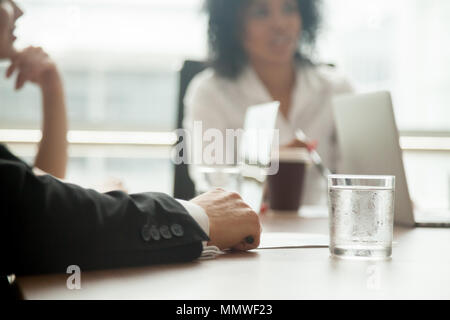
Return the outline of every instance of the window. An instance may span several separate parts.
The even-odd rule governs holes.
[[[175,129],[178,86],[177,71],[185,58],[204,59],[207,51],[206,36],[206,16],[201,12],[202,0],[20,0],[20,4],[26,13],[18,23],[19,47],[32,44],[44,47],[57,62],[64,75],[73,145],[71,149],[72,160],[69,166],[69,179],[79,181],[81,176],[101,177],[112,175],[124,179],[131,192],[154,190],[172,193],[172,182],[161,185],[159,181],[172,181],[172,167],[169,159],[171,132]],[[449,207],[450,145],[450,38],[447,34],[450,27],[450,2],[446,0],[323,0],[325,21],[316,54],[319,60],[336,64],[341,71],[348,76],[359,91],[390,90],[393,94],[397,121],[404,137],[405,159],[413,196],[417,202],[440,207]],[[11,146],[23,155],[31,157],[37,132],[27,130],[40,128],[40,98],[37,89],[29,85],[17,94],[12,89],[13,83],[0,77],[0,140],[7,141],[5,130],[16,129],[24,130],[24,142],[29,132],[29,147],[16,143]],[[139,146],[134,143],[127,144],[127,152],[117,152],[112,134],[110,143],[75,143],[97,137],[88,133],[94,130],[107,132],[116,131],[140,134],[150,133],[148,143]],[[421,146],[420,142],[423,137],[432,139],[433,149]],[[159,172],[158,180],[152,178],[151,172]],[[0,74],[6,69],[4,63],[0,68]]]
[[[393,95],[398,125],[402,131],[450,131],[450,71],[450,38],[447,33],[450,28],[450,2],[445,0],[398,0],[394,1],[384,0],[325,0],[325,25],[324,35],[320,38],[319,53],[325,60],[334,62],[349,75],[360,91],[375,90],[390,90]]]
[[[173,169],[170,159],[171,132],[175,129],[178,86],[177,72],[185,57],[202,59],[206,53],[205,18],[201,13],[201,2],[196,0],[133,0],[129,1],[105,0],[24,0],[18,2],[26,13],[17,23],[18,47],[29,45],[41,45],[57,62],[64,76],[69,116],[72,141],[68,179],[86,186],[94,186],[111,175],[123,179],[130,192],[153,191],[172,192]],[[40,129],[40,97],[37,89],[29,85],[19,93],[12,91],[13,83],[2,78],[0,82],[0,129]],[[31,162],[34,152],[34,144],[27,147],[13,142],[10,146]],[[123,131],[122,135],[105,134],[110,137],[108,144],[98,143],[99,130],[108,132]],[[23,141],[35,141],[39,139],[37,132],[23,130]],[[119,152],[112,144],[119,141],[128,152]],[[145,143],[139,146],[134,143],[143,135]],[[0,139],[8,141],[7,136],[13,136],[4,132]],[[7,65],[0,66],[0,72],[4,71]],[[156,135],[145,135],[155,131]]]

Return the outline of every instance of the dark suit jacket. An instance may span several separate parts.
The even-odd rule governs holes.
[[[30,167],[10,153],[4,146],[0,145],[0,184],[1,240],[2,256],[0,269],[1,277],[12,274],[18,275],[48,273],[65,273],[68,266],[77,265],[83,270],[137,266],[161,263],[183,262],[198,258],[202,251],[202,241],[207,241],[208,237],[182,206],[174,199],[164,194],[152,193],[129,195],[122,192],[112,192],[103,194],[74,185],[61,182],[50,176],[35,177]]]

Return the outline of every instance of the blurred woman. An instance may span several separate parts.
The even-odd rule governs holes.
[[[184,125],[186,129],[192,129],[194,121],[202,121],[203,129],[215,128],[221,130],[243,128],[245,111],[249,106],[276,100],[281,103],[277,126],[280,131],[280,144],[286,146],[304,146],[296,137],[296,133],[299,128],[313,141],[319,142],[317,149],[325,164],[332,170],[336,170],[338,166],[338,151],[331,105],[332,98],[336,95],[351,92],[351,85],[330,66],[313,63],[311,57],[320,24],[319,1],[315,0],[207,0],[206,5],[209,16],[209,28],[208,32],[211,61],[211,67],[196,77],[190,85],[185,99],[186,115]],[[307,174],[303,204],[321,204],[325,202],[324,192],[326,183],[317,170],[311,168]]]
[[[20,51],[15,49],[13,44],[16,39],[14,33],[16,20],[24,14],[13,1],[5,0],[0,0],[0,59],[9,60],[11,64],[7,70],[6,77],[10,78],[16,75],[15,84],[15,89],[20,90],[28,81],[39,87],[42,95],[42,108],[43,112],[42,137],[34,163],[35,172],[46,172],[58,178],[65,178],[67,159],[67,122],[64,92],[61,78],[55,63],[50,58],[41,48],[29,47]],[[0,155],[10,154],[0,145]],[[11,106],[0,105],[2,108]]]

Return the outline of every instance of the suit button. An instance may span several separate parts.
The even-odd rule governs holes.
[[[150,233],[152,238],[157,241],[161,239],[161,235],[157,227],[156,226],[152,226],[150,229]]]
[[[141,235],[144,241],[149,242],[151,240],[150,227],[148,225],[144,225],[142,228],[141,233]]]
[[[159,230],[161,235],[164,239],[168,239],[167,240],[172,238],[172,235],[170,231],[168,226],[164,225],[162,226],[161,226]]]
[[[177,237],[182,237],[184,234],[184,230],[182,226],[178,224],[174,224],[171,226],[171,230],[173,234]]]

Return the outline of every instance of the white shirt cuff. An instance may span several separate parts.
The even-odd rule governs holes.
[[[182,200],[176,199],[188,212],[191,216],[203,230],[209,238],[209,219],[204,209],[198,205],[191,202]]]
[[[182,200],[176,199],[188,212],[191,216],[203,230],[207,234],[208,238],[210,233],[209,226],[209,218],[203,208],[191,202]],[[214,259],[218,255],[225,253],[215,246],[207,246],[207,242],[205,241],[201,244],[203,244],[203,249],[201,257],[198,259],[205,260]]]

